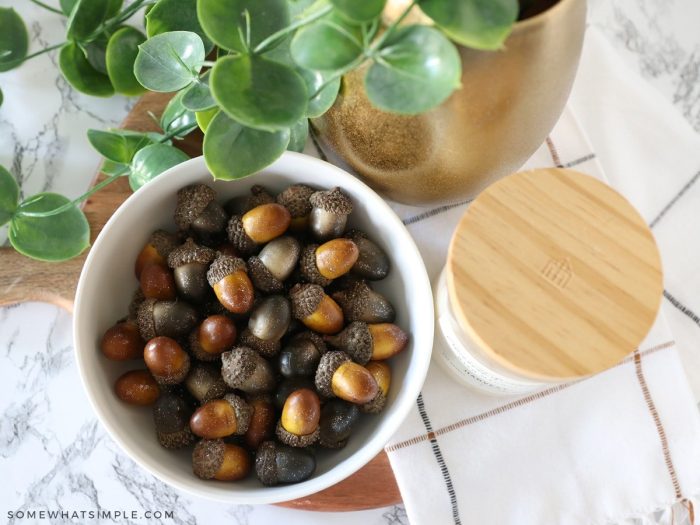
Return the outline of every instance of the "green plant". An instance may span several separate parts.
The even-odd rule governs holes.
[[[93,96],[138,95],[146,91],[176,92],[159,121],[163,133],[140,133],[124,130],[88,131],[88,139],[104,159],[103,172],[109,177],[82,196],[71,201],[56,194],[38,194],[20,203],[18,187],[7,170],[0,170],[0,225],[10,222],[10,243],[21,253],[44,260],[63,260],[81,253],[89,243],[89,227],[78,205],[88,196],[118,178],[127,176],[134,190],[188,157],[171,144],[199,127],[205,132],[203,151],[213,178],[228,180],[244,177],[269,165],[287,149],[302,151],[309,131],[308,119],[323,115],[334,103],[344,74],[362,67],[367,95],[373,104],[386,111],[415,115],[440,105],[460,85],[461,63],[455,43],[485,50],[499,49],[518,15],[518,0],[412,0],[396,19],[386,25],[381,19],[387,0],[135,0],[124,7],[123,0],[60,0],[60,9],[36,0],[30,1],[67,17],[67,41],[29,55],[26,26],[14,10],[0,8],[0,71],[9,70],[36,56],[58,48],[61,73],[76,90]],[[433,25],[402,24],[416,5],[433,21]],[[124,22],[143,10],[145,33]]]

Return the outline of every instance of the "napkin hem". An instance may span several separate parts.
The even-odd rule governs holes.
[[[636,525],[646,525],[644,524],[657,525],[661,523],[658,518],[652,518],[652,516],[662,512],[671,514],[671,522],[662,522],[671,524],[670,525],[687,523],[693,525],[695,522],[695,508],[700,509],[700,486],[692,491],[694,496],[679,499],[675,498],[671,501],[660,504],[655,504],[646,508],[637,510],[630,510],[613,517],[605,517],[602,521],[592,522],[589,525],[625,525],[628,523]],[[688,519],[686,523],[683,519],[683,512]],[[677,516],[675,512],[680,510],[681,514]]]

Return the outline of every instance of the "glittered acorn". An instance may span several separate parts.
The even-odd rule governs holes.
[[[255,450],[259,447],[260,443],[269,439],[274,435],[275,423],[276,419],[275,408],[269,395],[256,395],[248,397],[248,403],[253,411],[248,429],[243,437],[244,442],[250,449]]]
[[[251,187],[248,195],[241,195],[231,198],[224,204],[224,208],[229,215],[241,215],[258,206],[265,204],[274,203],[275,199],[271,193],[264,187],[256,184]]]
[[[252,335],[265,341],[274,340],[280,340],[285,334],[289,326],[291,319],[291,307],[288,299],[280,295],[271,295],[260,300],[254,307],[249,318],[248,327]]]
[[[118,322],[107,330],[103,336],[101,341],[100,348],[104,356],[111,360],[120,361],[124,361],[143,357],[143,350],[146,343],[141,336],[137,325],[129,320]]]
[[[236,215],[232,216],[228,223],[227,230],[229,241],[240,253],[248,255],[253,253],[260,244],[266,243],[284,234],[288,229],[291,219],[289,211],[282,205],[275,203],[259,205],[247,212],[242,216]]]
[[[400,328],[394,324],[386,323],[369,324],[361,321],[355,321],[347,325],[337,336],[327,336],[326,341],[332,346],[347,353],[355,362],[363,365],[372,360],[381,360],[390,358],[406,348],[408,341],[408,335]]]
[[[290,231],[299,232],[303,231],[307,228],[312,207],[309,199],[316,190],[304,184],[294,184],[287,188],[277,196],[276,201],[287,208],[291,215]]]
[[[356,404],[364,404],[374,399],[378,392],[378,386],[375,379],[367,369],[351,360],[347,354],[341,351],[332,351],[322,355],[315,377],[316,390],[323,396],[328,398],[337,397]]]
[[[270,364],[262,357],[252,349],[240,346],[222,354],[222,375],[227,385],[233,389],[237,389],[250,394],[269,392],[273,390],[276,382]]]
[[[363,321],[367,323],[392,323],[395,319],[396,314],[394,309],[390,302],[381,294],[371,289],[369,285],[363,281],[352,283],[347,289],[333,293],[333,299],[341,306],[344,316],[348,322],[359,321]]]
[[[151,235],[143,248],[136,258],[135,267],[135,274],[137,278],[140,278],[142,270],[149,264],[155,263],[162,264],[166,264],[169,253],[179,245],[179,241],[176,235],[170,233],[163,230],[155,230]]]
[[[291,340],[282,350],[278,357],[278,367],[280,372],[284,377],[307,376],[312,376],[315,372],[321,357],[328,350],[322,338],[317,334],[311,331],[307,331],[296,335]]]
[[[383,361],[371,361],[365,366],[374,378],[379,388],[375,397],[370,401],[360,406],[360,410],[365,413],[370,413],[375,414],[381,412],[386,405],[387,397],[391,382],[391,369],[387,363]]]
[[[186,447],[192,444],[196,439],[189,426],[189,420],[193,411],[191,406],[179,393],[173,392],[163,392],[156,402],[153,409],[153,414],[158,441],[164,448],[173,449]]]
[[[243,314],[249,311],[253,304],[254,296],[254,287],[247,274],[245,262],[241,259],[223,255],[219,255],[210,266],[207,275],[208,282],[213,289],[220,303],[230,312],[238,314]]]
[[[297,284],[290,291],[290,296],[292,307],[292,315],[310,329],[323,334],[335,334],[342,329],[344,320],[341,308],[330,296],[326,295],[322,287],[314,284]]]
[[[379,280],[383,279],[388,275],[390,268],[390,262],[385,252],[363,232],[359,230],[350,230],[345,236],[353,241],[357,247],[359,252],[358,257],[351,270],[352,273],[366,279],[373,280]]]
[[[197,311],[185,301],[159,301],[155,299],[146,299],[139,307],[137,317],[138,326],[141,336],[144,340],[149,340],[157,336],[165,336],[177,339],[184,336],[192,330],[198,321]]]
[[[244,435],[248,429],[253,411],[243,398],[230,392],[219,399],[210,400],[199,407],[192,415],[190,419],[190,428],[195,435],[209,439],[221,438],[233,435]]]
[[[290,276],[298,261],[301,249],[299,243],[295,238],[288,236],[282,236],[271,241],[265,245],[257,256],[251,256],[248,260],[249,275],[256,288],[266,293],[276,293],[284,290],[284,281]]]
[[[129,404],[140,406],[152,405],[158,398],[160,394],[160,389],[155,379],[148,370],[132,370],[123,374],[116,380],[114,388],[116,394],[119,399]]]
[[[166,264],[158,263],[149,263],[142,269],[139,280],[141,289],[145,298],[163,300],[174,300],[177,296],[177,292],[176,283],[172,271],[168,268]]]
[[[248,452],[243,447],[226,442],[222,439],[201,439],[194,448],[192,456],[193,473],[198,477],[205,480],[214,479],[221,481],[235,481],[243,479],[248,476],[252,468],[252,461]]]
[[[177,203],[174,218],[176,224],[181,231],[194,233],[202,242],[215,243],[224,238],[224,233],[228,219],[228,215],[222,207],[216,200],[216,192],[208,186],[203,184],[196,184],[180,189],[177,194]]]
[[[204,403],[221,397],[227,392],[228,388],[222,377],[219,364],[195,362],[191,367],[190,371],[184,381],[184,385],[188,392],[200,403]]]
[[[138,311],[141,305],[146,299],[140,287],[134,291],[131,300],[128,307],[128,320],[133,323],[137,325]]]
[[[345,230],[348,215],[352,213],[353,207],[351,200],[337,187],[330,190],[324,191],[319,191],[312,194],[309,199],[312,206],[309,221],[311,231],[315,238],[320,241],[324,241],[341,236]]]
[[[313,390],[304,388],[292,392],[285,401],[280,419],[276,429],[276,436],[282,443],[294,447],[307,447],[319,440],[319,424],[321,409],[319,397]]]
[[[352,240],[344,238],[337,238],[320,245],[314,244],[308,245],[302,250],[300,261],[300,269],[302,277],[309,282],[323,286],[327,286],[335,279],[349,272],[357,260],[359,253],[356,245]]]
[[[339,449],[345,446],[360,415],[360,410],[356,404],[350,403],[337,398],[332,399],[325,403],[321,411],[319,427],[319,445],[324,448]]]
[[[281,344],[280,340],[264,340],[257,337],[251,333],[250,329],[246,328],[240,335],[238,341],[238,345],[248,347],[256,351],[257,353],[266,358],[270,358],[276,356],[279,352],[281,348]]]
[[[229,349],[235,344],[237,336],[237,330],[234,322],[228,316],[220,314],[215,314],[207,317],[190,333],[189,338],[190,351],[195,358],[202,361],[213,361],[218,360],[221,353]]]
[[[196,303],[202,303],[209,299],[211,292],[207,279],[207,273],[209,266],[216,257],[216,252],[209,248],[196,244],[192,238],[188,238],[185,243],[173,250],[168,257],[168,266],[173,269],[174,279],[178,294],[186,300]]]
[[[159,384],[164,385],[172,385],[182,383],[185,379],[190,369],[191,364],[189,355],[183,349],[178,342],[169,337],[159,336],[148,341],[144,349],[143,357],[147,367]]]
[[[279,444],[273,441],[266,441],[261,444],[256,453],[255,471],[258,478],[265,486],[273,486],[282,483],[297,483],[308,479],[316,469],[316,462],[312,451],[307,448],[295,448]]]

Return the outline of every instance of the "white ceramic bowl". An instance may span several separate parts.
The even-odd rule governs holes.
[[[193,159],[170,170],[135,193],[121,206],[107,223],[89,253],[76,292],[74,315],[75,352],[84,387],[97,415],[112,437],[134,461],[164,482],[194,495],[232,503],[275,503],[303,497],[329,487],[354,473],[378,454],[404,419],[417,398],[428,369],[433,341],[433,302],[429,280],[418,250],[403,224],[386,203],[365,184],[335,166],[314,158],[287,152],[282,158],[258,174],[233,182],[213,181],[202,157]],[[315,474],[308,481],[291,485],[264,488],[252,474],[246,481],[231,483],[200,480],[192,474],[191,450],[173,451],[162,448],[156,440],[151,409],[126,405],[113,392],[114,379],[127,370],[144,366],[134,362],[118,363],[107,360],[98,349],[101,336],[114,322],[125,315],[134,290],[139,286],[133,272],[134,261],[152,231],[161,228],[174,231],[173,215],[177,190],[192,183],[207,183],[216,189],[222,202],[236,195],[247,194],[252,184],[263,184],[272,191],[279,191],[293,183],[303,183],[323,189],[339,186],[352,198],[355,208],[349,225],[365,230],[391,256],[392,268],[389,277],[372,285],[390,299],[397,312],[397,324],[410,332],[410,342],[406,350],[391,360],[392,384],[386,408],[379,416],[362,416],[345,449],[337,451],[318,451]]]

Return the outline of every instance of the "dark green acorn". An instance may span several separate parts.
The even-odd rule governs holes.
[[[297,483],[308,479],[314,472],[316,465],[315,457],[309,449],[303,448],[295,448],[278,444],[273,441],[265,441],[259,448],[256,454],[255,467],[257,477],[264,485],[273,486],[282,483]]]

